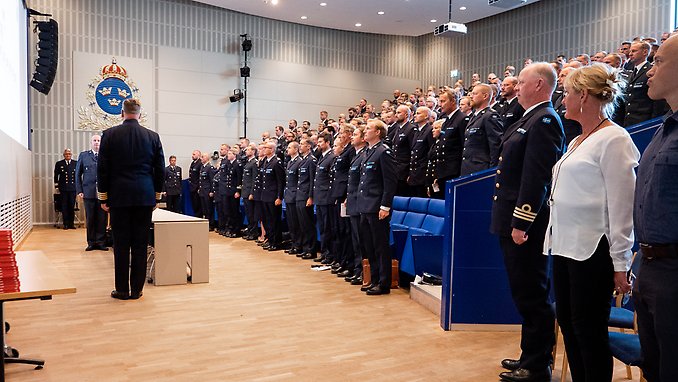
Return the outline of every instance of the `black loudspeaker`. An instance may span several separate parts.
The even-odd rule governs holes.
[[[47,21],[36,22],[36,30],[38,34],[37,53],[38,57],[35,61],[35,70],[30,85],[38,91],[46,95],[49,93],[55,78],[58,64],[58,24],[55,20],[51,19]]]
[[[243,66],[245,67],[240,68],[240,73],[241,77],[250,77],[250,68],[247,66]]]
[[[252,48],[252,41],[249,39],[245,38],[242,43],[242,47],[243,51],[250,51]]]

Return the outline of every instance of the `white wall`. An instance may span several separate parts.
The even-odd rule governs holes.
[[[0,188],[0,204],[2,204],[16,200],[31,193],[31,177],[27,175],[32,173],[32,167],[31,152],[18,142],[8,136],[5,132],[0,131],[0,164],[0,181],[4,184]]]
[[[176,155],[186,178],[191,153],[194,149],[216,151],[221,143],[235,143],[243,133],[243,101],[231,103],[228,98],[236,88],[242,88],[242,81],[239,76],[240,58],[237,54],[216,53],[177,48],[159,47],[157,59],[157,130],[161,136],[166,156]],[[272,132],[275,125],[287,126],[289,119],[308,120],[314,124],[319,121],[319,110],[328,110],[330,117],[335,117],[364,97],[378,108],[384,98],[391,98],[394,88],[412,89],[420,84],[416,81],[363,73],[255,58],[247,64],[251,69],[251,77],[248,86],[248,118],[247,135],[255,141],[266,129]]]

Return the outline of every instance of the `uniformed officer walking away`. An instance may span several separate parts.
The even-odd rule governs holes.
[[[63,153],[64,159],[56,162],[54,170],[54,183],[57,193],[60,194],[63,229],[75,229],[74,222],[74,214],[76,191],[76,178],[75,173],[77,161],[72,159],[72,153],[70,149],[65,149]]]
[[[164,191],[166,198],[166,209],[173,212],[181,213],[181,208],[180,203],[182,187],[182,168],[176,165],[176,156],[172,155],[169,158],[170,165],[165,168],[164,185]]]
[[[639,337],[643,356],[641,367],[648,382],[678,381],[678,370],[675,363],[678,358],[678,328],[675,321],[678,316],[678,243],[678,169],[678,78],[678,37],[672,36],[661,45],[654,58],[654,67],[648,72],[649,82],[648,95],[654,100],[666,100],[673,112],[665,120],[663,124],[657,131],[643,154],[638,170],[634,208],[635,233],[643,258],[633,291],[633,295],[637,316]]]
[[[199,181],[198,194],[200,198],[200,210],[202,215],[198,217],[206,218],[209,222],[209,230],[213,231],[215,227],[214,212],[214,193],[215,195],[213,180],[216,171],[210,162],[210,155],[207,153],[201,153],[201,160],[202,163],[199,175]]]
[[[371,295],[389,294],[390,290],[392,274],[391,267],[391,258],[389,245],[390,211],[397,184],[395,173],[394,159],[389,148],[381,143],[387,132],[385,124],[381,121],[376,119],[369,119],[365,131],[365,140],[368,145],[361,167],[360,184],[358,190],[357,208],[360,215],[360,233],[369,261],[371,273],[371,284],[360,289]]]
[[[286,217],[290,239],[290,248],[284,251],[291,255],[303,254],[303,250],[301,240],[301,232],[296,204],[296,196],[298,185],[299,172],[298,171],[301,158],[299,155],[299,144],[296,142],[289,142],[287,146],[287,155],[289,158],[286,168],[286,181],[284,193],[284,199],[286,211]]]
[[[490,231],[499,236],[499,243],[504,255],[504,261],[514,303],[523,320],[521,335],[521,356],[518,360],[506,359],[500,363],[509,371],[499,374],[503,381],[550,381],[555,319],[553,308],[549,302],[548,257],[542,254],[545,233],[549,218],[547,191],[551,182],[551,169],[563,152],[563,131],[561,123],[550,102],[551,97],[556,85],[556,72],[549,63],[535,63],[527,66],[520,72],[517,92],[518,100],[526,110],[523,116],[507,130],[502,140],[497,175]]]
[[[312,196],[316,170],[316,159],[311,153],[311,142],[307,139],[302,139],[299,146],[300,154],[300,161],[298,165],[298,170],[297,189],[295,197],[295,203],[297,210],[297,216],[299,221],[300,233],[300,237],[302,253],[297,256],[307,260],[316,259],[317,254],[316,247],[316,226],[314,220],[313,201]]]
[[[261,198],[264,209],[264,220],[267,243],[261,248],[271,251],[276,251],[281,250],[282,234],[282,224],[281,220],[282,210],[282,201],[284,197],[285,173],[279,158],[275,155],[276,143],[269,141],[264,145],[266,152],[262,169]]]
[[[332,263],[335,259],[336,254],[332,253],[332,249],[335,230],[334,221],[332,218],[332,210],[335,204],[335,199],[331,198],[332,177],[330,172],[333,164],[336,157],[331,148],[329,133],[321,133],[318,137],[318,146],[322,152],[317,164],[314,182],[313,183],[312,203],[316,206],[316,213],[320,234],[320,246],[321,254],[320,261],[326,264]]]
[[[104,211],[110,211],[112,228],[115,235],[114,245],[115,269],[115,289],[111,293],[111,297],[123,300],[141,298],[146,275],[147,249],[153,211],[161,196],[164,174],[164,155],[162,145],[158,134],[141,126],[138,121],[140,114],[141,106],[138,100],[130,98],[124,101],[122,111],[123,123],[105,131],[102,138],[98,164],[98,196]]]
[[[489,85],[483,84],[479,84],[473,87],[471,94],[472,105],[475,111],[471,116],[466,128],[461,169],[462,176],[487,169],[496,166],[498,162],[499,153],[499,149],[504,128],[502,120],[499,114],[488,106],[492,98],[492,91]]]
[[[101,138],[98,134],[91,137],[91,150],[84,151],[79,155],[75,172],[76,189],[79,197],[83,199],[86,217],[87,243],[86,251],[98,250],[109,251],[105,244],[105,238],[108,214],[100,208],[97,198],[97,165]]]
[[[200,197],[198,193],[200,178],[200,174],[202,167],[202,163],[201,159],[202,155],[199,150],[194,150],[192,153],[192,160],[189,171],[189,188],[191,204],[193,211],[194,216],[198,217],[202,217],[203,215],[201,208],[201,204]]]
[[[254,240],[259,236],[258,227],[258,222],[255,216],[255,209],[253,197],[254,185],[258,174],[258,170],[255,147],[251,145],[247,145],[245,149],[245,163],[243,169],[241,196],[242,196],[245,213],[247,217],[247,226],[244,237],[247,240]]]
[[[665,101],[660,99],[656,100],[651,99],[648,95],[648,78],[647,73],[653,65],[647,61],[651,48],[649,43],[642,41],[635,41],[631,45],[629,53],[628,69],[621,73],[627,83],[624,94],[624,100],[616,112],[615,118],[615,122],[625,127],[631,126],[662,115],[669,110]]]
[[[351,236],[352,252],[353,258],[348,260],[353,262],[353,274],[345,277],[345,281],[349,282],[353,285],[362,285],[362,260],[367,258],[367,254],[360,240],[360,214],[358,210],[358,197],[360,182],[361,166],[365,158],[366,146],[364,138],[364,127],[358,127],[353,132],[351,144],[356,151],[349,168],[347,183],[347,195],[345,203],[346,214],[349,216],[351,227]]]
[[[431,110],[426,107],[419,107],[416,111],[414,119],[414,124],[411,143],[411,152],[409,170],[407,180],[407,184],[410,189],[410,196],[426,198],[427,196],[426,168],[427,169],[429,151],[434,142],[432,134],[432,127],[428,122],[431,115]]]

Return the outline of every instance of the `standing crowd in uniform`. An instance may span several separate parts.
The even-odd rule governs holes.
[[[335,274],[370,295],[390,294],[392,272],[389,245],[390,214],[393,196],[444,198],[446,180],[497,167],[490,231],[499,237],[513,300],[523,319],[520,358],[503,360],[502,381],[550,381],[555,317],[561,327],[574,381],[610,381],[612,376],[612,359],[608,344],[607,327],[612,293],[627,293],[633,287],[644,359],[643,369],[649,382],[677,380],[670,363],[677,354],[678,331],[672,323],[677,316],[678,236],[678,171],[677,120],[678,94],[675,72],[678,67],[678,39],[667,32],[660,39],[638,38],[623,42],[616,53],[600,52],[534,63],[528,58],[519,74],[514,66],[506,66],[503,80],[491,72],[484,84],[476,73],[468,87],[460,80],[453,86],[415,88],[411,95],[394,89],[393,98],[382,100],[379,111],[364,98],[333,119],[323,110],[317,127],[291,119],[286,127],[276,125],[274,133],[264,132],[258,144],[245,137],[234,145],[222,144],[215,156],[195,149],[188,173],[190,205],[195,215],[209,220],[210,229],[226,237],[253,240],[266,251],[280,251],[329,266]],[[624,128],[668,113],[668,117],[647,150],[653,155],[643,159]],[[168,209],[180,212],[182,170],[172,155],[163,175]],[[67,205],[74,197],[69,149],[55,168],[55,180]],[[635,231],[644,259],[637,282],[632,286],[628,279]],[[550,276],[548,256],[552,254],[556,309],[549,303]],[[100,237],[88,227],[88,248],[100,249]],[[369,284],[363,285],[363,262],[366,258],[370,265]],[[71,215],[64,211],[64,229],[73,225]],[[674,294],[663,297],[662,287]]]

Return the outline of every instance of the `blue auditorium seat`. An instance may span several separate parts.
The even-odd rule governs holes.
[[[616,358],[626,365],[631,366],[639,366],[641,359],[641,349],[638,335],[636,334],[615,332],[609,332],[609,341],[610,349],[614,358]]]
[[[391,235],[392,257],[401,262],[404,247],[406,242],[409,228],[413,227],[417,228],[421,227],[427,212],[430,199],[426,198],[411,197],[409,201],[407,211],[403,219],[402,223],[395,223],[391,220]]]
[[[409,227],[402,255],[401,268],[402,271],[413,276],[422,274],[426,272],[438,275],[442,275],[443,242],[443,235],[445,207],[445,200],[432,199],[429,203],[426,214],[422,223],[421,227]]]

